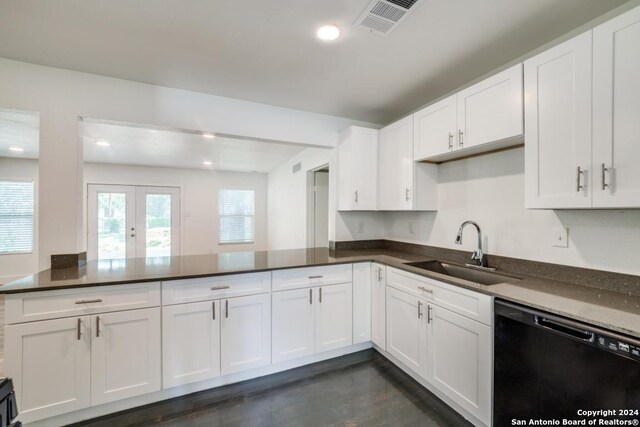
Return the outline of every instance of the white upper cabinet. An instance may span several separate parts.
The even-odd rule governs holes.
[[[457,93],[458,148],[469,148],[483,144],[522,136],[523,130],[523,85],[522,64],[518,64],[467,88]]]
[[[592,176],[591,161],[591,82],[592,42],[591,31],[561,44],[530,59],[525,62],[525,182],[526,208],[583,208],[591,206],[591,192],[590,177]]]
[[[523,127],[523,85],[522,64],[518,64],[467,88],[451,96],[426,107],[414,114],[414,160],[421,161],[440,162],[515,145],[522,143]]]
[[[640,208],[640,8],[636,8],[593,29],[593,191],[593,206],[599,208]]]
[[[342,131],[339,136],[338,151],[338,210],[344,211],[365,210],[377,210],[377,147],[378,131],[373,129],[351,126]]]
[[[581,208],[640,208],[640,129],[640,31],[640,8],[635,8],[595,28],[547,51],[525,62],[525,111],[526,121],[525,170],[526,208],[564,209]]]
[[[456,95],[452,95],[421,110],[413,115],[414,124],[414,159],[419,160],[439,155],[453,151],[458,146],[457,139],[458,135],[457,120],[457,100]]]
[[[413,116],[408,116],[386,127],[379,131],[378,148],[378,209],[391,211],[396,210],[404,211],[417,210],[437,210],[437,166],[432,164],[418,163],[414,162],[413,125]]]

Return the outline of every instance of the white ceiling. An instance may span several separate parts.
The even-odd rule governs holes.
[[[37,159],[39,154],[39,117],[38,113],[4,109],[0,109],[0,157],[7,157]],[[17,152],[10,150],[10,147],[18,148],[22,148],[24,152]]]
[[[370,0],[81,0],[1,0],[0,5],[0,56],[35,63],[329,114],[384,124],[510,61],[621,4],[627,0],[424,0],[408,18],[386,38],[376,36],[351,26]],[[315,28],[326,23],[334,23],[342,27],[343,37],[336,42],[324,45],[314,37]]]
[[[211,139],[203,137],[201,132],[183,131],[151,128],[126,124],[108,123],[86,119],[81,122],[81,132],[85,162],[167,167],[193,169],[267,173],[284,162],[307,148],[306,146],[220,136]],[[108,142],[108,146],[97,145],[98,141]],[[204,161],[211,161],[212,165],[203,165]]]

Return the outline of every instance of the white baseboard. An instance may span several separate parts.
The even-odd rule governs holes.
[[[192,393],[265,376],[318,362],[361,351],[372,347],[372,342],[367,342],[310,356],[302,358],[283,362],[251,370],[186,385],[179,386],[148,394],[85,409],[41,420],[30,420],[27,414],[19,416],[18,420],[22,421],[25,426],[32,427],[57,427],[98,417],[144,405]]]

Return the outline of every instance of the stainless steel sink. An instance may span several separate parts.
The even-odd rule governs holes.
[[[469,267],[451,264],[439,261],[423,261],[421,262],[404,263],[407,265],[452,277],[484,285],[492,285],[504,283],[513,283],[522,279],[514,276],[479,270],[473,267]]]

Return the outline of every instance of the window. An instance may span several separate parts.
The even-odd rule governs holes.
[[[18,181],[0,181],[0,254],[27,253],[33,253],[34,233],[34,186],[33,182]]]
[[[218,197],[219,227],[219,243],[252,243],[254,240],[254,204],[255,192],[252,190],[220,190]]]

